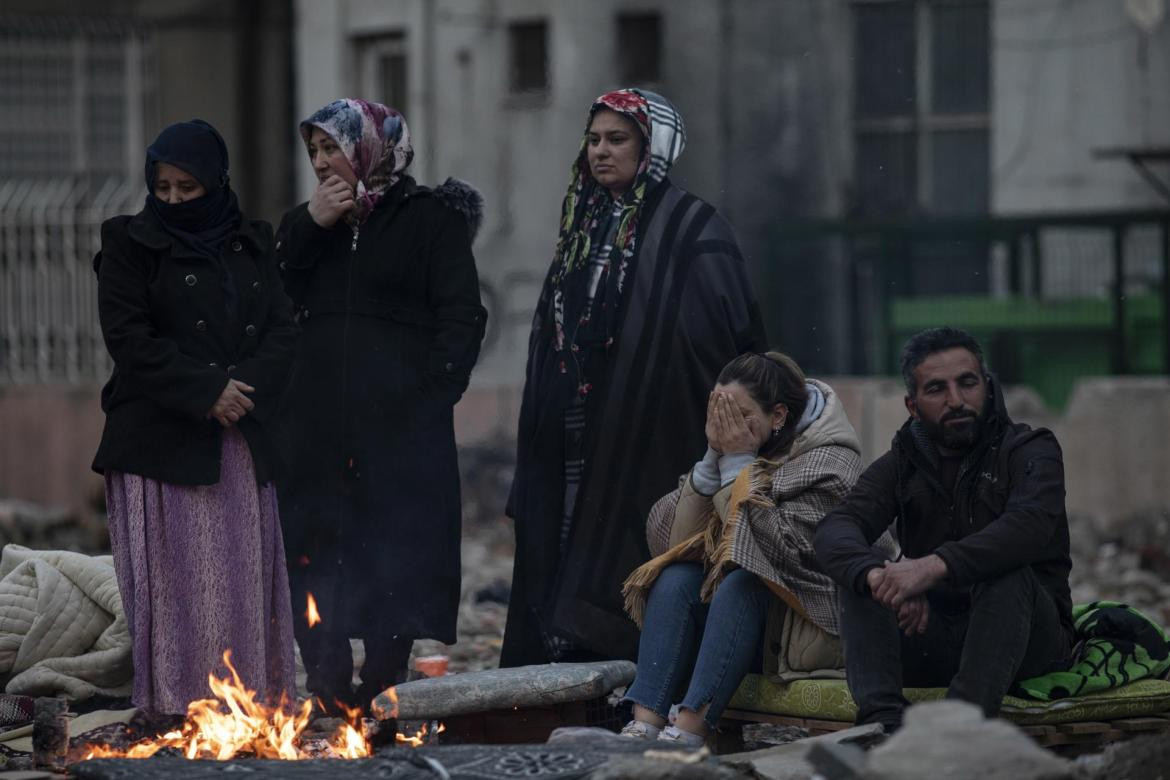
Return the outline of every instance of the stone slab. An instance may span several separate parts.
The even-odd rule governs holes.
[[[390,718],[428,720],[504,709],[549,706],[569,702],[586,701],[604,696],[616,688],[631,683],[637,666],[630,661],[605,661],[589,663],[551,664],[487,670],[412,681],[395,686],[397,709],[384,691],[373,700],[375,715],[381,719]]]

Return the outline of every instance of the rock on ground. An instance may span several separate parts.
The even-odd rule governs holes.
[[[1101,754],[1079,758],[1076,762],[1076,780],[1170,780],[1170,739],[1165,735],[1146,735],[1132,740],[1111,745]]]
[[[957,780],[1061,780],[1074,778],[1072,763],[1045,750],[1007,721],[984,718],[977,707],[963,702],[949,700],[917,705],[907,710],[903,728],[868,754],[863,777],[867,780],[934,780],[939,777]]]

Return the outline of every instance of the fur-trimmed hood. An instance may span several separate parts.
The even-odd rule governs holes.
[[[448,177],[444,183],[433,188],[418,188],[422,191],[428,193],[450,208],[461,214],[466,219],[471,240],[474,240],[482,224],[484,209],[484,199],[480,191],[469,183],[453,177]]]

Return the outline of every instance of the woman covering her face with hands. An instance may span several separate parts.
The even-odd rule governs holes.
[[[460,587],[460,498],[452,413],[476,361],[486,321],[470,243],[482,209],[479,194],[453,179],[438,188],[420,187],[405,171],[414,154],[405,118],[392,108],[362,100],[337,100],[318,111],[299,126],[317,182],[309,201],[286,214],[278,231],[278,253],[303,333],[282,419],[293,476],[282,486],[281,500],[298,641],[307,671],[307,686],[329,710],[339,705],[368,707],[372,698],[404,675],[413,639],[429,637],[453,644]],[[352,689],[351,637],[364,639],[365,657],[358,691]],[[310,626],[305,613],[312,594],[322,621]]]
[[[148,191],[145,208],[136,215],[115,217],[102,224],[101,250],[95,258],[101,326],[115,369],[101,396],[107,421],[93,467],[105,475],[109,529],[119,586],[133,643],[133,703],[154,714],[182,715],[192,700],[209,697],[208,674],[223,672],[222,654],[227,649],[245,684],[274,700],[294,692],[294,662],[287,576],[274,485],[278,461],[270,430],[278,398],[285,386],[294,355],[297,329],[275,265],[272,226],[245,218],[229,185],[227,148],[216,130],[199,119],[167,126],[147,150],[145,172]]]
[[[632,572],[624,586],[627,613],[642,627],[636,677],[624,700],[632,704],[634,718],[621,733],[628,737],[701,745],[747,672],[777,668],[785,606],[825,639],[832,656],[825,666],[836,663],[837,602],[834,584],[817,566],[811,547],[817,522],[853,487],[860,469],[860,445],[837,396],[827,384],[806,379],[792,358],[771,352],[743,354],[724,367],[708,399],[705,422],[707,452],[681,480],[681,486],[659,500],[650,511],[645,533],[653,559]],[[680,704],[676,724],[666,727],[667,712],[675,702]]]

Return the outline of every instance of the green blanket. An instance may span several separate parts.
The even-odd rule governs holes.
[[[1170,667],[1170,638],[1164,630],[1140,612],[1118,602],[1098,601],[1075,606],[1073,610],[1075,629],[1076,651],[1073,665],[1069,669],[1021,681],[1018,688],[1029,697],[1044,701],[1067,698],[1118,687],[1140,679],[1163,676]]]

